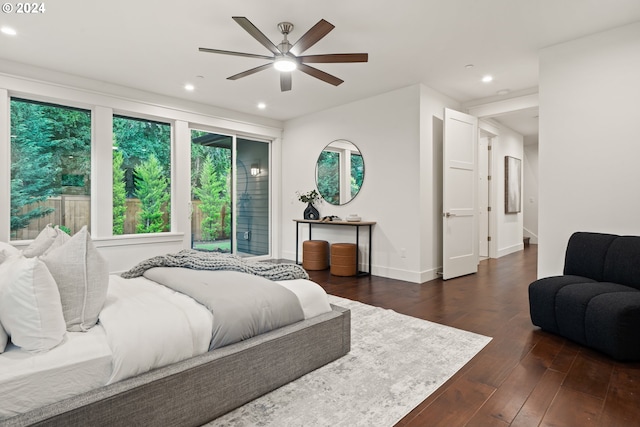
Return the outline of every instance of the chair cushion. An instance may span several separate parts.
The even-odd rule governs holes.
[[[640,361],[640,339],[638,339],[638,328],[640,324],[640,290],[631,292],[619,292],[602,294],[595,297],[590,302],[585,315],[585,332],[588,345],[609,355],[617,360],[626,361]]]
[[[604,281],[604,271],[605,259],[610,246],[618,236],[610,234],[583,232],[576,232],[570,238],[567,247],[565,256],[564,275],[583,276],[598,281]]]
[[[603,280],[610,282],[618,283],[640,289],[640,237],[636,236],[620,236],[613,241],[609,248],[604,265],[604,276]]]
[[[533,324],[538,326],[547,331],[555,333],[559,333],[558,324],[556,318],[556,296],[559,290],[566,286],[578,283],[592,283],[596,281],[585,277],[577,276],[555,276],[540,279],[535,281],[529,285],[530,316]]]
[[[555,306],[556,315],[559,333],[564,336],[583,345],[588,345],[585,329],[585,317],[589,305],[594,298],[600,295],[609,293],[634,291],[634,289],[620,284],[605,282],[596,282],[585,284],[578,283],[566,286],[559,290],[556,297]]]

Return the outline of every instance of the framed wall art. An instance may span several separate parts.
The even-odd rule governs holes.
[[[517,213],[521,212],[522,187],[521,182],[521,160],[510,156],[505,156],[505,213]]]

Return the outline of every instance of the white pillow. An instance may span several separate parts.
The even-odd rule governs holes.
[[[3,242],[0,242],[0,264],[2,264],[6,259],[10,257],[10,255],[16,253],[10,253],[11,250],[15,250],[17,254],[19,251],[12,246],[7,244]],[[0,354],[4,352],[8,341],[8,337],[6,332],[0,322]]]
[[[0,322],[0,354],[3,353],[8,341],[8,337]],[[0,265],[10,256],[6,247],[6,246],[10,246],[3,242],[0,242]]]
[[[16,248],[10,244],[4,242],[0,242],[0,255],[3,251],[5,254],[5,258],[9,256],[9,255],[13,255],[19,253],[20,251]],[[0,263],[2,263],[4,259],[0,258]]]
[[[58,345],[64,338],[66,331],[59,292],[55,281],[47,269],[45,264],[38,258],[27,258],[19,253],[8,258],[4,263],[0,264],[0,322],[14,344],[28,351],[38,352],[48,350]]]
[[[70,238],[70,236],[56,226],[55,228],[48,224],[27,248],[23,250],[24,257],[34,257],[43,255],[67,242]]]
[[[109,277],[107,261],[97,251],[85,226],[65,244],[52,250],[40,258],[46,265],[57,283],[67,330],[72,331],[86,331],[95,325],[106,299]]]
[[[2,324],[0,324],[0,354],[4,352],[5,349],[8,342],[8,336],[6,332],[2,326]]]
[[[4,249],[0,249],[0,264],[1,264],[8,258],[12,255],[8,251]]]

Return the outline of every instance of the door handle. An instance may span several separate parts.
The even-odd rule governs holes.
[[[449,218],[450,217],[455,217],[456,215],[449,212],[445,212],[447,213],[443,213],[443,217]]]

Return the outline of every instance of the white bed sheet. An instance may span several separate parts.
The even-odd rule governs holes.
[[[0,355],[0,420],[64,399],[101,386],[107,382],[112,370],[112,353],[107,341],[104,329],[98,324],[87,332],[68,332],[64,342],[47,352],[37,353],[30,353],[10,344],[5,352]]]

